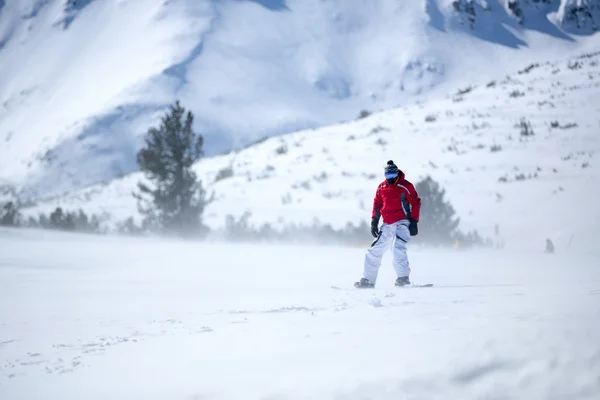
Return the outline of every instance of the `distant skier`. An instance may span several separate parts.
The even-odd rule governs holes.
[[[378,186],[374,200],[372,213],[371,232],[376,239],[372,244],[365,257],[363,277],[354,286],[358,288],[374,288],[382,258],[387,248],[391,245],[393,253],[393,265],[397,275],[396,286],[404,286],[410,284],[409,278],[410,270],[407,254],[407,247],[410,237],[418,234],[418,223],[420,215],[421,200],[413,184],[406,180],[403,172],[401,172],[391,159],[385,167],[385,180]],[[380,231],[378,227],[381,215],[384,219]]]
[[[549,254],[553,254],[555,249],[554,246],[553,242],[548,238],[546,240],[546,246],[545,253]]]

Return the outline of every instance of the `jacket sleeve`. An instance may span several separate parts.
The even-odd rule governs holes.
[[[420,218],[421,200],[412,182],[409,186],[409,190],[410,194],[409,198],[411,207],[411,216],[414,220],[419,221]]]
[[[381,208],[383,204],[383,202],[380,191],[380,189],[378,186],[376,193],[373,204],[372,217],[372,219],[379,219],[381,215]]]

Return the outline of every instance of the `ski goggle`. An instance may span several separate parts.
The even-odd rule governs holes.
[[[398,177],[398,172],[386,172],[385,174],[385,178],[388,179],[393,179],[397,177]]]

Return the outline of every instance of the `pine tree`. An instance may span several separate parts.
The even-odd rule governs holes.
[[[18,207],[11,201],[4,204],[0,210],[0,226],[19,226],[20,222],[20,213]]]
[[[61,207],[57,207],[49,216],[49,229],[55,229],[69,231],[74,231],[76,227],[75,220],[75,213],[64,212]]]
[[[444,199],[445,194],[445,190],[441,189],[438,183],[428,176],[423,180],[417,183],[415,187],[422,201],[422,204],[419,223],[419,234],[418,239],[428,243],[438,245],[451,243],[456,234],[460,219],[455,218],[455,211],[451,204]]]
[[[133,194],[138,200],[139,211],[145,216],[144,227],[171,233],[186,234],[202,233],[205,231],[201,218],[205,207],[212,199],[207,199],[206,193],[192,168],[193,164],[203,155],[203,137],[193,132],[193,114],[182,107],[177,101],[162,119],[159,128],[151,127],[145,136],[145,145],[137,154],[138,165],[152,185],[139,182],[139,193]]]
[[[64,222],[64,214],[62,208],[58,207],[50,214],[49,219],[49,227],[53,229],[62,229]]]

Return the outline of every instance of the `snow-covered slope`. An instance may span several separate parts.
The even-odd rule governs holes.
[[[462,220],[462,229],[476,229],[486,236],[494,237],[497,224],[502,240],[510,247],[542,248],[545,238],[552,238],[559,250],[595,250],[600,239],[600,208],[597,200],[600,196],[600,135],[600,52],[563,61],[524,65],[514,72],[482,85],[461,87],[446,98],[379,113],[364,119],[315,130],[308,130],[271,139],[231,154],[205,159],[197,164],[197,171],[218,199],[207,208],[206,221],[212,228],[224,225],[226,215],[238,216],[251,212],[250,221],[256,228],[267,222],[277,229],[291,223],[312,224],[315,219],[339,227],[369,220],[372,198],[386,161],[393,158],[413,183],[428,175],[441,183]],[[131,194],[141,177],[138,172],[104,185],[98,185],[41,203],[25,212],[34,215],[41,211],[48,212],[59,205],[69,209],[82,208],[90,213],[109,213],[114,223],[136,213],[136,203]],[[232,166],[233,177],[213,182],[219,170]],[[520,125],[523,118],[533,131],[532,136],[522,136]]]
[[[393,288],[395,277],[388,253],[374,290],[334,290],[331,285],[347,288],[360,276],[364,250],[346,248],[239,245],[75,235],[0,229],[0,397],[4,400],[81,400],[132,399],[157,400],[366,400],[428,399],[597,400],[600,396],[600,272],[596,257],[533,254],[496,251],[472,252],[410,250],[413,282],[434,282],[433,288]]]
[[[151,0],[9,0],[0,3],[0,183],[13,185],[22,193],[55,193],[113,178],[136,169],[134,158],[140,137],[174,99],[178,98],[197,115],[197,129],[206,135],[208,150],[213,153],[262,137],[354,118],[361,109],[378,110],[410,102],[415,96],[442,93],[464,81],[481,82],[512,67],[543,58],[548,59],[578,51],[596,42],[597,1],[545,0],[477,0],[473,1],[429,0],[400,1],[396,0],[183,0],[162,2]]]

